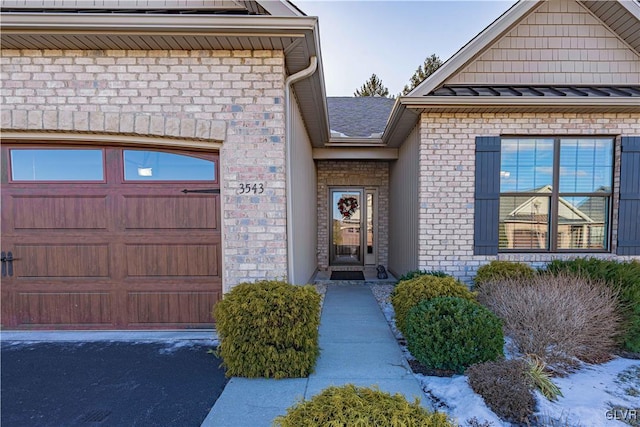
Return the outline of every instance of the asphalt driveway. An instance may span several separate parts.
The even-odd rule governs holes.
[[[171,343],[133,343],[129,342],[45,343],[1,342],[1,373],[1,425],[26,427],[33,426],[200,426],[224,388],[226,381],[219,359],[208,351],[213,347],[197,341],[179,341]]]

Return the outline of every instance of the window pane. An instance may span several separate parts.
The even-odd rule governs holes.
[[[188,156],[155,151],[124,150],[124,168],[125,180],[130,181],[215,181],[215,163],[212,161]]]
[[[557,244],[558,249],[607,249],[609,197],[559,197]]]
[[[549,218],[550,198],[545,196],[535,197],[520,196],[516,197],[510,196],[500,196],[500,203],[499,236],[499,249],[548,249],[548,232],[549,228],[548,223]]]
[[[531,192],[538,191],[546,187],[551,188],[553,169],[553,140],[549,139],[503,139],[501,143],[501,167],[500,171],[501,181],[501,192]]]
[[[17,181],[104,181],[103,151],[98,149],[10,149],[12,180]]]
[[[593,138],[595,139],[563,139],[560,143],[560,164],[559,191],[564,193],[595,192],[611,192],[613,165],[613,140],[609,139]]]

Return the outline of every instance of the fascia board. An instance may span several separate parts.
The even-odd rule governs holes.
[[[256,2],[266,10],[270,15],[277,16],[305,16],[304,14],[300,14],[299,10],[291,5],[288,1],[276,0],[256,0]]]
[[[499,37],[539,5],[542,1],[521,0],[508,10],[463,47],[432,74],[407,95],[411,97],[414,96],[426,95],[442,84],[475,57],[491,45]]]
[[[484,106],[491,107],[502,106],[506,107],[513,106],[533,106],[535,107],[546,106],[586,107],[636,107],[640,112],[640,99],[636,97],[527,97],[524,96],[514,97],[501,96],[499,97],[473,97],[432,96],[428,97],[404,97],[400,98],[400,103],[408,108],[425,108],[438,106],[453,107],[457,106],[462,107],[477,107]]]
[[[380,148],[358,147],[332,147],[328,148],[313,148],[313,159],[316,160],[398,160],[398,149],[394,148]]]
[[[376,138],[354,137],[330,137],[328,144],[324,145],[327,147],[332,146],[371,146],[382,145],[382,138]]]
[[[299,31],[313,31],[318,18],[312,17],[233,16],[223,15],[219,16],[213,15],[206,16],[198,15],[181,15],[177,19],[175,15],[131,14],[75,14],[53,13],[34,14],[30,13],[4,13],[2,17],[2,31],[15,33],[22,32],[35,32],[42,33],[47,31],[86,32],[98,32],[113,31],[121,33],[128,32],[137,34],[152,33],[185,33],[216,34],[222,32],[227,32],[235,35],[244,34],[266,35],[292,32]]]
[[[620,0],[619,3],[630,13],[637,19],[640,20],[640,5],[637,1],[631,0]]]

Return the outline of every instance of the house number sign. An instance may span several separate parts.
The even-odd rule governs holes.
[[[262,194],[264,191],[264,184],[262,183],[240,183],[238,194]]]

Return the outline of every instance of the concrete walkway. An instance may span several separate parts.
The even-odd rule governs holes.
[[[252,427],[271,426],[274,417],[286,413],[287,408],[302,399],[309,399],[331,385],[355,384],[361,386],[377,386],[384,391],[404,394],[411,402],[417,396],[424,405],[428,404],[399,347],[368,285],[351,283],[347,285],[333,284],[328,286],[321,317],[319,341],[321,352],[314,373],[308,378],[282,380],[233,378],[229,382],[202,425],[208,427]]]

